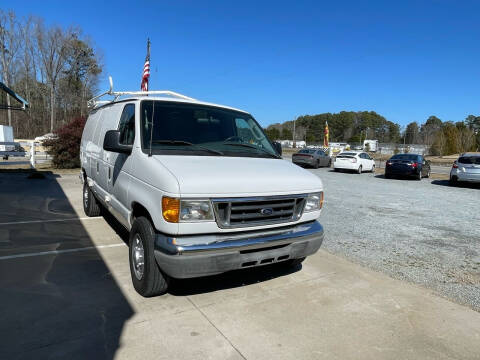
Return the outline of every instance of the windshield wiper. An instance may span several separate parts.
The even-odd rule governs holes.
[[[259,150],[267,154],[276,158],[281,158],[281,156],[274,154],[273,154],[266,150],[250,144],[246,143],[228,142],[224,142],[225,145],[238,146],[250,148],[257,150]]]
[[[192,146],[200,150],[202,150],[219,155],[224,155],[224,153],[223,152],[208,148],[200,145],[194,144],[190,142],[179,140],[155,140],[151,142],[154,144],[158,144],[179,145],[183,145]]]

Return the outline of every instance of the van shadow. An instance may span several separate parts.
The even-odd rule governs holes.
[[[292,274],[302,269],[302,265],[293,266],[289,266],[285,263],[278,263],[276,264],[263,266],[254,268],[231,271],[223,274],[191,279],[175,279],[171,284],[169,294],[176,296],[183,296],[194,295],[247,286],[267,281]]]
[[[113,359],[120,344],[120,338],[126,321],[133,316],[134,312],[97,249],[75,250],[95,246],[86,227],[98,220],[83,223],[74,219],[77,215],[59,182],[52,176],[31,180],[26,173],[2,173],[0,177],[0,281],[0,334],[1,340],[0,359],[21,358],[29,359],[50,358],[86,359],[91,358]],[[61,183],[69,193],[82,193],[77,182]],[[73,252],[62,252],[69,249]]]

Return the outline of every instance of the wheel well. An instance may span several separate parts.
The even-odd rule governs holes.
[[[131,223],[133,224],[133,221],[137,218],[142,216],[148,218],[152,224],[153,226],[153,222],[151,217],[147,209],[142,205],[136,202],[132,203]]]

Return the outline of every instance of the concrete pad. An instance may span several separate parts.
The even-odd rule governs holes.
[[[274,282],[250,286],[264,293],[264,299],[249,294],[249,290],[239,288],[222,290],[230,295],[211,293],[189,296],[199,308],[247,359],[407,359],[478,359],[480,352],[480,314],[474,311],[438,297],[424,289],[394,280],[321,251],[307,260],[302,270],[289,275],[283,286]]]
[[[85,251],[0,260],[0,359],[63,358],[74,359],[96,358],[123,359],[391,359],[478,359],[480,352],[480,313],[436,296],[429,290],[390,278],[322,251],[307,259],[303,267],[294,269],[281,266],[271,266],[205,278],[177,281],[168,295],[147,299],[139,296],[131,285],[127,246],[97,248],[102,245],[125,243],[125,234],[110,218],[89,221],[37,223],[0,226],[1,254],[6,255],[35,250],[66,249],[76,246],[90,248]],[[17,197],[4,181],[3,195],[16,204],[13,214],[0,202],[0,222],[18,219],[37,220],[63,219],[67,215],[55,215],[59,209],[70,216],[81,216],[81,187],[77,178],[67,177],[38,183],[15,181],[15,187],[23,189]]]

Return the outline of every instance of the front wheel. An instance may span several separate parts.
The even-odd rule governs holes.
[[[149,297],[166,293],[169,283],[169,279],[167,275],[162,273],[156,262],[154,255],[154,249],[155,231],[150,221],[144,217],[140,217],[134,220],[130,234],[129,243],[129,259],[132,282],[135,289],[139,294],[145,297]]]
[[[83,206],[85,214],[89,217],[95,217],[100,215],[101,211],[100,205],[97,199],[96,199],[88,185],[87,180],[84,181],[83,192]]]

